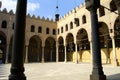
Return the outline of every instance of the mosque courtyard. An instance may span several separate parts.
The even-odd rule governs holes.
[[[91,64],[87,63],[80,63],[78,64],[70,62],[67,63],[61,62],[57,63],[29,63],[25,64],[25,75],[27,76],[27,80],[90,80],[89,77],[92,72],[92,68]],[[107,76],[107,80],[120,80],[120,67],[115,67],[111,65],[107,64],[109,65],[103,65],[103,69],[106,76]],[[9,64],[0,64],[0,80],[8,80],[8,77],[10,73],[10,69],[11,65]]]

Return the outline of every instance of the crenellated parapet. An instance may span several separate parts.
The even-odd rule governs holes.
[[[85,3],[83,4],[84,3],[81,4],[70,11],[60,18],[60,21],[71,15],[75,13],[75,10],[77,13],[78,10],[84,7],[85,7]]]
[[[1,13],[13,15],[16,14],[12,11],[14,10],[7,11],[7,9],[5,7],[1,12]]]
[[[28,18],[39,20],[45,21],[56,22],[52,19],[46,18],[43,16],[43,17],[32,15],[31,16],[28,12],[27,17]]]
[[[43,16],[44,17],[37,16],[33,15],[35,14],[31,15],[29,13],[25,16],[28,18],[39,20],[47,21],[54,22],[56,22],[52,19],[46,18]],[[6,14],[15,15],[14,11],[12,10],[8,11],[5,7],[1,12],[0,10],[0,13]]]

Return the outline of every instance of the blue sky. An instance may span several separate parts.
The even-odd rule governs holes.
[[[29,12],[32,16],[34,13],[34,15],[42,17],[44,16],[45,18],[49,17],[47,18],[54,19],[54,16],[56,13],[57,12],[60,14],[60,17],[63,16],[71,10],[75,8],[75,7],[81,5],[79,4],[84,3],[84,0],[58,0],[58,4],[59,8],[58,11],[56,11],[57,0],[28,0],[27,11],[28,14]],[[15,10],[16,5],[16,1],[18,0],[1,0],[0,1],[2,1],[2,5],[1,10],[4,8],[7,8],[8,12],[10,9],[13,9],[14,13],[16,9]]]

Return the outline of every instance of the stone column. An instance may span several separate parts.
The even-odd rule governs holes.
[[[53,51],[52,50],[53,48],[51,46],[50,55],[50,59],[52,63],[53,57]]]
[[[40,56],[39,58],[40,54],[39,56],[40,52],[39,54],[39,47],[37,50],[37,56],[38,54],[37,58],[37,62],[41,61],[40,60]]]
[[[93,56],[92,45],[92,41],[90,41],[90,47],[91,59],[91,63],[93,66],[93,57],[92,54]]]
[[[78,63],[78,50],[77,52],[78,48],[77,50],[77,44],[75,44],[76,49],[75,47],[76,51],[76,63]]]
[[[118,65],[117,62],[116,50],[115,45],[115,41],[114,36],[112,36],[112,40],[113,52],[113,56],[114,66],[117,66]]]
[[[106,64],[109,64],[110,62],[110,58],[109,45],[109,41],[107,39],[105,44],[106,46]]]
[[[44,45],[42,48],[42,63],[46,62],[44,60]]]
[[[8,59],[9,51],[9,44],[7,44],[6,51],[6,56],[5,63],[8,63]]]
[[[65,61],[63,62],[67,62],[67,54],[66,49],[66,45],[64,46],[65,48]]]
[[[56,62],[60,61],[59,60],[59,56],[58,47],[58,43],[56,41]]]
[[[26,52],[25,63],[28,63],[28,45],[26,45]]]
[[[12,54],[13,52],[12,56],[12,60],[11,71],[10,69],[11,74],[9,76],[9,80],[26,80],[26,77],[24,73],[25,69],[24,68],[24,55],[25,41],[25,31],[26,17],[27,0],[17,0],[17,4],[16,13],[15,22],[16,26],[15,24],[14,37],[13,42],[13,46],[12,50],[13,48]]]
[[[100,4],[100,0],[85,0],[86,4],[86,10],[87,8],[90,12],[91,18],[91,22],[92,36],[92,47],[93,55],[92,53],[93,61],[93,65],[92,74],[90,76],[90,80],[106,80],[106,76],[105,76],[102,68],[101,57],[100,45],[99,32],[98,24],[97,9],[99,8]]]

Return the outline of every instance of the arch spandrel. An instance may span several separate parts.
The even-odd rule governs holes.
[[[37,35],[34,35],[28,39],[28,45],[30,41],[32,38],[33,38],[39,42],[39,41],[42,42],[41,38]]]

